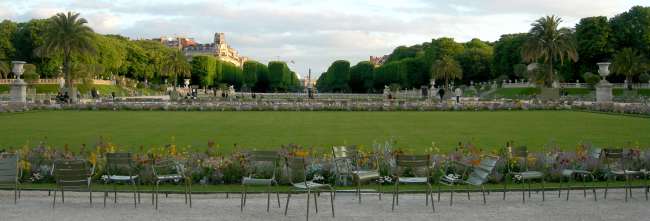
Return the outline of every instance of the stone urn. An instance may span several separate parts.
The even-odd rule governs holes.
[[[613,85],[605,79],[610,73],[609,66],[612,64],[609,62],[602,62],[597,64],[599,67],[598,73],[602,78],[600,82],[596,85],[596,98],[597,102],[602,103],[612,102],[613,96],[612,89]]]
[[[20,78],[24,71],[23,67],[26,62],[22,61],[12,61],[12,72],[17,78],[11,85],[11,98],[12,102],[25,103],[26,101],[26,90],[27,84]]]

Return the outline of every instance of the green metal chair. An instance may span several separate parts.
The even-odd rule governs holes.
[[[248,163],[245,168],[246,172],[246,176],[242,177],[242,189],[240,210],[243,212],[247,199],[247,186],[266,186],[267,200],[267,212],[270,211],[271,186],[276,186],[276,196],[278,208],[281,208],[279,193],[279,186],[276,177],[281,158],[277,151],[252,151],[247,154],[246,159]]]
[[[185,187],[184,192],[185,202],[187,205],[189,197],[189,207],[192,208],[191,191],[191,178],[185,175],[183,165],[176,161],[172,160],[164,160],[159,162],[152,163],[152,169],[155,186],[155,189],[152,194],[152,199],[155,199],[155,209],[158,209],[158,197],[160,188],[159,187],[160,183],[167,182],[184,182]],[[156,197],[153,197],[154,193]]]
[[[515,147],[513,151],[506,151],[504,156],[506,161],[507,174],[505,175],[503,196],[503,200],[506,200],[506,196],[508,191],[508,183],[509,179],[515,178],[519,178],[522,182],[522,202],[525,203],[526,196],[526,192],[525,185],[527,180],[540,180],[542,184],[542,201],[545,201],[545,174],[541,171],[533,171],[529,170],[529,163],[528,161],[529,157],[529,153],[526,146]],[[520,160],[522,167],[519,172],[515,172],[512,167],[511,169],[510,160],[511,158],[515,159]],[[531,198],[531,184],[529,181],[528,186],[528,197]]]
[[[360,155],[356,147],[352,146],[332,146],[333,159],[335,170],[336,180],[347,182],[347,178],[351,178],[356,186],[356,193],[358,197],[358,202],[362,203],[361,194],[361,184],[365,182],[376,181],[380,178],[379,165],[379,158],[376,154],[371,157],[374,165],[372,169],[364,169],[360,164]],[[381,183],[377,182],[378,186],[378,195],[380,201],[381,199],[382,191],[382,187]]]
[[[598,168],[597,166],[589,169],[587,164],[574,164],[571,169],[564,169],[560,172],[562,176],[567,179],[566,194],[566,199],[568,202],[571,188],[570,184],[572,179],[577,176],[581,177],[583,185],[583,194],[586,199],[587,191],[586,193],[587,187],[585,181],[587,178],[591,178],[592,183],[596,181],[594,174]],[[602,153],[602,149],[600,148],[592,147],[587,150],[586,156],[587,160],[600,160]],[[596,188],[594,183],[592,190],[595,202],[597,199]],[[560,186],[558,192],[558,197],[561,197],[562,187],[562,183],[560,180]]]
[[[117,190],[116,183],[120,182],[123,183],[131,184],[134,189],[133,196],[134,207],[137,208],[137,204],[140,200],[140,193],[138,189],[138,185],[136,182],[139,178],[135,164],[131,153],[106,153],[106,161],[107,159],[105,182],[106,184],[111,183],[113,184],[114,200],[114,204],[117,204]],[[104,193],[104,208],[106,205],[106,200],[108,196],[108,189]]]
[[[428,206],[429,201],[429,197],[431,197],[431,203],[432,211],[435,212],[435,208],[433,200],[433,191],[430,183],[432,180],[432,160],[430,155],[397,155],[395,159],[396,167],[393,173],[395,183],[393,192],[392,207],[392,212],[397,204],[399,207],[399,184],[424,184],[427,186],[427,190],[425,200],[425,205]],[[404,173],[409,169],[410,174]]]
[[[499,156],[487,156],[480,160],[482,161],[476,166],[459,163],[452,161],[452,162],[467,168],[471,173],[466,176],[464,175],[459,177],[453,176],[445,175],[440,178],[439,184],[450,186],[452,187],[452,190],[450,193],[450,206],[454,205],[453,204],[453,193],[456,191],[453,188],[456,184],[464,184],[471,185],[476,187],[480,187],[483,197],[483,203],[486,204],[486,197],[484,184],[488,182],[489,175],[492,173],[499,159]],[[438,190],[438,199],[440,199],[440,190]],[[468,189],[468,201],[470,198],[470,194]]]
[[[310,197],[313,191],[314,197],[314,204],[316,213],[318,213],[317,198],[319,194],[320,190],[326,190],[330,192],[331,209],[332,213],[332,217],[335,217],[334,201],[335,197],[335,192],[334,188],[330,185],[326,184],[317,183],[312,180],[307,180],[306,167],[307,165],[304,158],[286,158],[286,164],[287,174],[292,187],[289,189],[286,203],[284,215],[287,215],[288,206],[293,192],[303,191],[307,190],[307,197],[306,214],[307,220],[309,219],[310,201]]]
[[[92,206],[92,181],[91,177],[94,172],[94,167],[84,160],[58,160],[54,162],[53,170],[53,174],[56,181],[56,188],[54,188],[54,193],[52,207],[55,208],[57,194],[57,190],[61,192],[62,203],[65,203],[65,190],[87,191],[89,194],[89,202]]]
[[[2,153],[0,156],[0,186],[8,186],[13,187],[14,191],[14,203],[16,204],[18,199],[20,196],[20,179],[22,171],[19,165],[19,155],[17,154]]]
[[[609,187],[609,183],[611,179],[615,180],[619,177],[625,177],[625,183],[624,187],[626,192],[625,193],[625,202],[629,201],[628,200],[628,193],[630,198],[632,195],[632,191],[630,183],[630,176],[641,175],[643,173],[639,170],[631,170],[631,164],[634,159],[631,158],[631,156],[625,156],[623,149],[613,149],[607,148],[603,150],[604,163],[605,162],[607,166],[606,170],[607,170],[606,174],[607,180],[604,195],[604,199],[607,199],[607,195]]]

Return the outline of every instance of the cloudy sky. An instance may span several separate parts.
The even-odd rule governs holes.
[[[178,35],[192,37],[201,42],[212,42],[214,32],[226,32],[226,40],[243,55],[262,62],[273,60],[295,61],[290,66],[304,77],[310,67],[315,75],[324,71],[334,60],[345,59],[355,63],[374,55],[389,54],[395,46],[418,44],[438,37],[449,36],[461,41],[466,41],[476,37],[491,41],[497,40],[501,34],[509,33],[526,32],[533,21],[541,16],[554,14],[563,17],[566,26],[572,26],[582,17],[601,15],[610,17],[627,10],[634,5],[650,6],[650,0],[369,0],[365,1],[333,0],[185,0],[0,0],[0,19],[24,21],[34,18],[47,18],[58,12],[67,11],[80,12],[96,32],[124,35],[136,39]]]

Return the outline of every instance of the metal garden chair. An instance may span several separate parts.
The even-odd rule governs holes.
[[[625,156],[623,149],[603,149],[604,162],[606,163],[607,167],[606,178],[607,176],[606,186],[604,194],[604,199],[606,199],[609,187],[609,183],[612,177],[615,181],[617,177],[625,177],[625,183],[624,187],[626,192],[625,193],[625,202],[629,201],[628,200],[628,193],[630,198],[632,195],[632,191],[630,183],[630,176],[641,175],[643,173],[639,170],[631,170],[631,164],[634,159],[630,156]]]
[[[430,155],[396,155],[396,167],[393,173],[395,183],[393,192],[392,207],[392,212],[397,204],[399,207],[399,183],[408,184],[425,184],[427,188],[425,200],[425,205],[428,206],[429,201],[429,197],[431,197],[431,203],[432,211],[435,212],[435,208],[433,200],[433,191],[430,182],[432,179],[432,161]],[[406,173],[407,169],[410,173]]]
[[[281,208],[278,188],[279,188],[278,182],[276,176],[280,162],[280,156],[277,151],[250,151],[246,158],[248,164],[245,169],[247,174],[242,179],[242,190],[240,210],[243,212],[243,210],[246,204],[247,196],[247,186],[266,186],[267,200],[267,212],[270,211],[271,186],[275,185],[276,189],[276,196],[278,208]]]
[[[560,172],[562,176],[567,179],[566,195],[566,199],[568,202],[571,188],[570,184],[572,179],[577,176],[580,176],[583,183],[583,194],[586,199],[587,192],[586,191],[587,187],[585,182],[586,178],[590,178],[593,184],[596,180],[594,174],[598,169],[597,165],[591,169],[587,163],[581,164],[574,164],[571,169],[564,169]],[[585,158],[585,161],[594,160],[600,160],[602,152],[601,148],[590,147],[587,151]],[[594,185],[592,190],[594,197],[594,201],[597,201],[596,189]],[[561,197],[562,187],[562,183],[560,180],[560,186],[558,192],[558,197]]]
[[[456,184],[466,184],[481,188],[481,190],[483,197],[483,203],[486,204],[485,188],[484,184],[488,182],[489,175],[492,173],[500,157],[494,156],[487,156],[480,160],[479,164],[475,166],[461,163],[454,161],[451,162],[467,168],[471,173],[465,177],[465,175],[458,177],[454,176],[444,175],[440,178],[439,184],[447,185],[452,187],[452,190],[450,193],[450,206],[453,205],[453,193],[456,191],[453,188]],[[440,199],[440,190],[438,190],[438,199]],[[468,189],[468,201],[470,198],[470,194]]]
[[[20,178],[22,175],[22,171],[19,166],[18,161],[19,163],[19,155],[17,154],[2,153],[0,156],[0,186],[8,186],[13,187],[14,191],[14,203],[16,204],[18,199],[20,196]]]
[[[352,179],[356,186],[356,193],[358,196],[358,202],[361,203],[361,183],[376,180],[380,179],[379,164],[379,158],[375,155],[371,157],[374,165],[372,169],[363,169],[360,163],[361,161],[359,151],[353,146],[336,146],[332,147],[334,166],[335,164],[335,172],[337,181],[347,181],[347,177]],[[378,186],[378,192],[379,200],[381,200],[382,191],[382,187],[381,183],[377,182]]]
[[[65,203],[65,191],[68,190],[87,191],[89,194],[89,202],[92,206],[92,181],[91,177],[94,172],[94,167],[84,160],[58,160],[54,162],[53,170],[53,174],[56,181],[56,188],[54,188],[54,193],[52,207],[54,208],[56,202],[57,190],[61,192],[62,203]]]
[[[188,202],[188,196],[189,198],[189,206],[191,209],[191,178],[185,175],[183,165],[173,160],[162,160],[164,161],[157,162],[152,165],[152,169],[155,185],[155,189],[152,193],[152,199],[155,199],[155,209],[158,209],[158,197],[160,188],[159,187],[160,183],[165,182],[184,182],[185,187],[184,191],[185,201],[186,205]],[[156,197],[153,197],[154,193]]]
[[[335,190],[330,185],[326,184],[317,183],[312,180],[307,180],[306,167],[306,163],[304,158],[288,158],[285,160],[286,164],[287,174],[290,182],[292,186],[291,187],[288,192],[284,215],[286,216],[291,196],[293,192],[302,191],[307,191],[307,197],[306,214],[307,220],[309,219],[310,201],[310,196],[313,192],[314,196],[314,200],[315,210],[318,214],[317,197],[320,190],[326,190],[330,192],[331,209],[332,213],[332,217],[335,217],[334,202],[335,194]]]
[[[504,182],[503,200],[505,201],[508,190],[507,186],[509,179],[515,178],[519,178],[522,182],[522,202],[525,203],[526,193],[525,184],[527,180],[540,180],[542,184],[542,201],[545,201],[545,184],[544,173],[541,171],[533,171],[529,170],[529,163],[528,161],[529,157],[529,153],[526,146],[521,146],[515,148],[512,152],[506,151],[505,155],[505,159],[507,171]],[[511,168],[510,161],[511,157],[514,159],[519,160],[523,166],[520,170],[520,172],[516,172]],[[531,198],[531,185],[529,181],[528,186],[528,197]]]
[[[106,171],[105,184],[113,183],[114,200],[114,204],[117,204],[117,190],[116,183],[120,182],[127,183],[132,185],[135,191],[133,193],[134,207],[138,208],[137,207],[140,197],[140,193],[136,182],[139,178],[135,164],[131,153],[106,153],[106,158],[107,162],[106,167]],[[104,208],[106,205],[106,200],[108,196],[108,190],[106,190],[104,194]]]

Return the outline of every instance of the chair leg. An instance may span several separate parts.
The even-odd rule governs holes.
[[[335,217],[334,201],[335,195],[335,191],[332,187],[332,189],[330,189],[330,199],[331,203],[332,217]]]
[[[114,200],[114,204],[118,203],[117,202],[117,196],[116,185],[117,184],[113,183]]]
[[[188,189],[189,203],[189,207],[192,208],[192,183],[191,179],[188,179],[188,182],[187,186],[188,184]]]
[[[439,182],[437,185],[437,191],[438,199],[437,199],[439,203],[441,199],[441,185]]]
[[[606,201],[607,197],[608,190],[609,184],[609,182],[611,178],[612,177],[608,175],[606,179],[606,184],[604,194],[604,198]]]
[[[468,187],[467,192],[467,199],[470,200],[471,200],[470,195],[470,191]]]
[[[52,207],[53,209],[55,207],[56,199],[56,193],[57,191],[55,187],[54,192],[53,200]]]
[[[597,201],[596,184],[596,180],[594,175],[592,174],[590,174],[592,183],[592,190],[594,198],[594,201]]]
[[[525,203],[525,192],[526,194],[525,185],[525,178],[524,180],[522,176],[522,184],[521,188],[522,192],[522,203]]]
[[[320,194],[316,192],[318,191],[314,191],[314,200],[315,212],[317,215],[318,211],[317,196]]]
[[[62,186],[61,188],[60,192],[61,190],[61,194],[62,204],[66,203],[65,202],[65,199],[64,190]]]
[[[139,195],[139,192],[138,187],[135,181],[136,180],[133,180],[131,181],[134,189],[133,195],[134,207],[135,208],[137,208],[137,197],[138,199],[137,195]]]
[[[241,191],[240,206],[240,212],[243,212],[244,205],[244,201],[246,189],[246,185],[242,185]]]
[[[451,185],[450,196],[450,206],[453,206],[453,197],[455,190],[455,185],[453,184]]]
[[[155,185],[152,185],[151,194],[151,203],[153,207],[154,204],[154,197],[155,189]]]
[[[392,205],[391,210],[394,211],[395,204],[397,191],[397,185],[398,185],[396,181],[394,188],[393,187],[392,201]]]
[[[104,192],[104,209],[106,206],[106,202],[108,195],[108,191],[107,188]]]
[[[481,185],[481,190],[483,198],[484,206],[486,203],[486,197],[484,185]]]
[[[306,220],[308,221],[309,217],[310,205],[310,201],[311,191],[308,187],[307,189],[307,198],[306,215]]]
[[[277,200],[278,208],[281,208],[279,193],[279,186],[277,182],[275,182],[276,188],[276,196]]]
[[[561,198],[563,179],[565,177],[561,177],[560,180],[558,190],[558,198]]]
[[[18,186],[16,181],[14,191],[14,204],[17,204],[18,194]]]
[[[292,190],[289,190],[288,192],[287,199],[285,207],[284,215],[286,216],[287,214],[288,207],[290,200],[292,192]]]
[[[270,202],[271,194],[270,189],[271,185],[267,186],[266,193],[267,191],[267,213],[270,212]]]
[[[361,202],[362,202],[360,189],[361,185],[360,179],[357,179],[356,186],[356,191],[358,195],[358,203],[361,204]]]
[[[508,190],[507,188],[507,184],[509,179],[508,178],[509,175],[507,174],[506,173],[504,183],[503,196],[503,200],[506,200],[506,194]]]
[[[628,190],[630,193],[630,198],[631,196],[631,189],[629,187],[629,176],[627,175],[625,175],[626,180],[624,185],[625,191],[626,189],[625,202],[628,202]]]
[[[92,189],[90,185],[89,185],[88,189],[89,195],[89,201],[91,206],[92,206],[92,202],[93,204],[92,199]]]
[[[571,182],[573,178],[573,176],[569,176],[571,177],[568,177],[567,183],[567,187],[566,200],[567,201],[569,200],[571,188],[572,188],[571,183]]]
[[[155,188],[155,207],[156,211],[158,209],[159,193],[159,185],[160,181],[156,181]]]
[[[586,198],[587,196],[587,192],[586,190],[587,188],[585,180],[586,180],[586,174],[582,174],[583,191],[583,198],[587,199]]]
[[[431,191],[430,189],[426,189],[428,190],[425,192],[425,205],[428,206],[429,198],[430,193],[431,195]]]
[[[542,187],[542,198],[544,202],[545,200],[545,179],[543,176],[541,179],[542,184],[541,189]]]
[[[400,194],[399,187],[399,182],[397,182],[396,189],[396,205],[400,206],[399,205],[399,192]]]
[[[377,182],[379,192],[378,193],[378,197],[380,201],[382,200],[383,188],[381,183]]]
[[[435,207],[433,197],[433,190],[430,184],[428,183],[427,182],[428,189],[428,193],[430,197],[431,201],[432,212],[436,213],[435,212]]]

